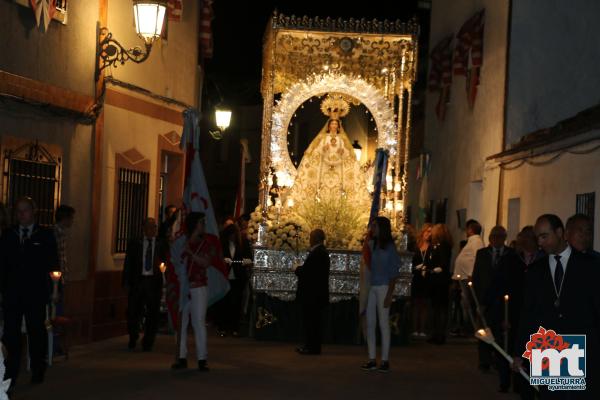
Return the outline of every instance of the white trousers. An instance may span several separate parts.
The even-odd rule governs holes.
[[[207,331],[205,322],[206,318],[208,295],[207,286],[203,287],[195,288],[190,289],[190,299],[182,311],[181,331],[179,355],[180,358],[187,358],[187,333],[190,320],[193,328],[196,352],[198,360],[207,360]]]
[[[389,312],[390,308],[384,308],[384,303],[388,289],[387,285],[380,286],[371,286],[369,291],[366,310],[367,330],[367,340],[369,357],[370,361],[376,359],[376,329],[377,319],[379,319],[379,326],[381,333],[381,340],[382,344],[381,355],[381,361],[389,361],[390,337]]]

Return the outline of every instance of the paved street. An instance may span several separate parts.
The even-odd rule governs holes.
[[[428,399],[517,399],[513,394],[498,394],[496,376],[491,374],[484,375],[476,369],[476,344],[465,340],[453,340],[448,345],[439,347],[422,343],[392,349],[391,361],[393,370],[388,374],[362,372],[358,367],[364,360],[364,348],[356,346],[325,346],[322,357],[295,355],[293,344],[257,342],[251,339],[209,338],[210,363],[211,373],[200,373],[192,369],[176,373],[170,371],[169,366],[172,361],[173,338],[160,335],[154,353],[126,352],[126,336],[72,349],[70,360],[59,359],[48,372],[46,381],[42,386],[30,387],[28,375],[22,375],[19,387],[12,399],[140,399],[195,398],[230,399],[374,399],[381,398]]]

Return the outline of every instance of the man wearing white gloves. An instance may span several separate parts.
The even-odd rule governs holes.
[[[461,300],[463,315],[464,319],[471,311],[471,301],[469,297],[468,287],[468,283],[471,279],[473,272],[477,251],[485,246],[481,236],[482,228],[478,221],[471,219],[466,222],[466,226],[467,242],[458,255],[455,260],[454,271],[452,279],[456,281],[461,289]],[[466,329],[467,321],[462,326],[463,331],[471,329]]]

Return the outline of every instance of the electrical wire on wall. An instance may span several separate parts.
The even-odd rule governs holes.
[[[500,168],[508,171],[517,169],[526,164],[537,167],[548,165],[558,160],[563,154],[584,155],[592,153],[600,148],[600,144],[596,144],[591,147],[580,150],[574,150],[573,147],[578,147],[585,144],[579,144],[572,147],[560,149],[546,154],[533,155],[523,158],[498,164]],[[534,161],[534,159],[550,155],[548,158],[540,161]],[[592,140],[596,143],[600,138]],[[585,143],[587,146],[589,143]]]

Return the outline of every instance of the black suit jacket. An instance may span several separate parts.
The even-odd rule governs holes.
[[[144,264],[143,243],[144,239],[129,240],[127,247],[123,271],[123,283],[124,287],[133,288],[142,281],[143,275],[142,273]],[[167,245],[165,241],[155,237],[156,243],[155,241],[153,260],[153,279],[158,287],[162,287],[162,275],[160,271],[160,266],[161,262],[165,262],[167,251]]]
[[[479,301],[483,305],[488,306],[491,300],[490,295],[490,288],[494,279],[497,274],[503,259],[510,258],[514,253],[514,249],[506,246],[495,267],[493,264],[493,247],[489,246],[488,247],[477,250],[472,277],[473,287]]]
[[[529,340],[529,336],[537,331],[540,326],[549,329],[555,330],[557,334],[587,334],[586,342],[587,382],[595,381],[589,388],[595,391],[595,384],[600,381],[597,375],[600,355],[600,288],[600,263],[588,255],[577,252],[573,249],[566,268],[558,307],[555,306],[556,295],[549,263],[549,256],[542,257],[527,270],[525,288],[523,309],[519,327],[515,354],[521,355],[525,349],[525,345]]]
[[[324,245],[319,245],[309,253],[303,265],[299,266],[294,273],[298,276],[297,298],[302,304],[307,305],[320,306],[322,307],[327,305],[329,301],[329,283],[330,261],[329,254]]]
[[[4,304],[9,306],[13,304],[44,304],[49,301],[51,286],[51,280],[49,275],[51,271],[60,269],[59,264],[56,240],[53,231],[35,224],[29,238],[21,244],[19,227],[17,226],[4,230],[0,239],[0,258],[1,284]]]

